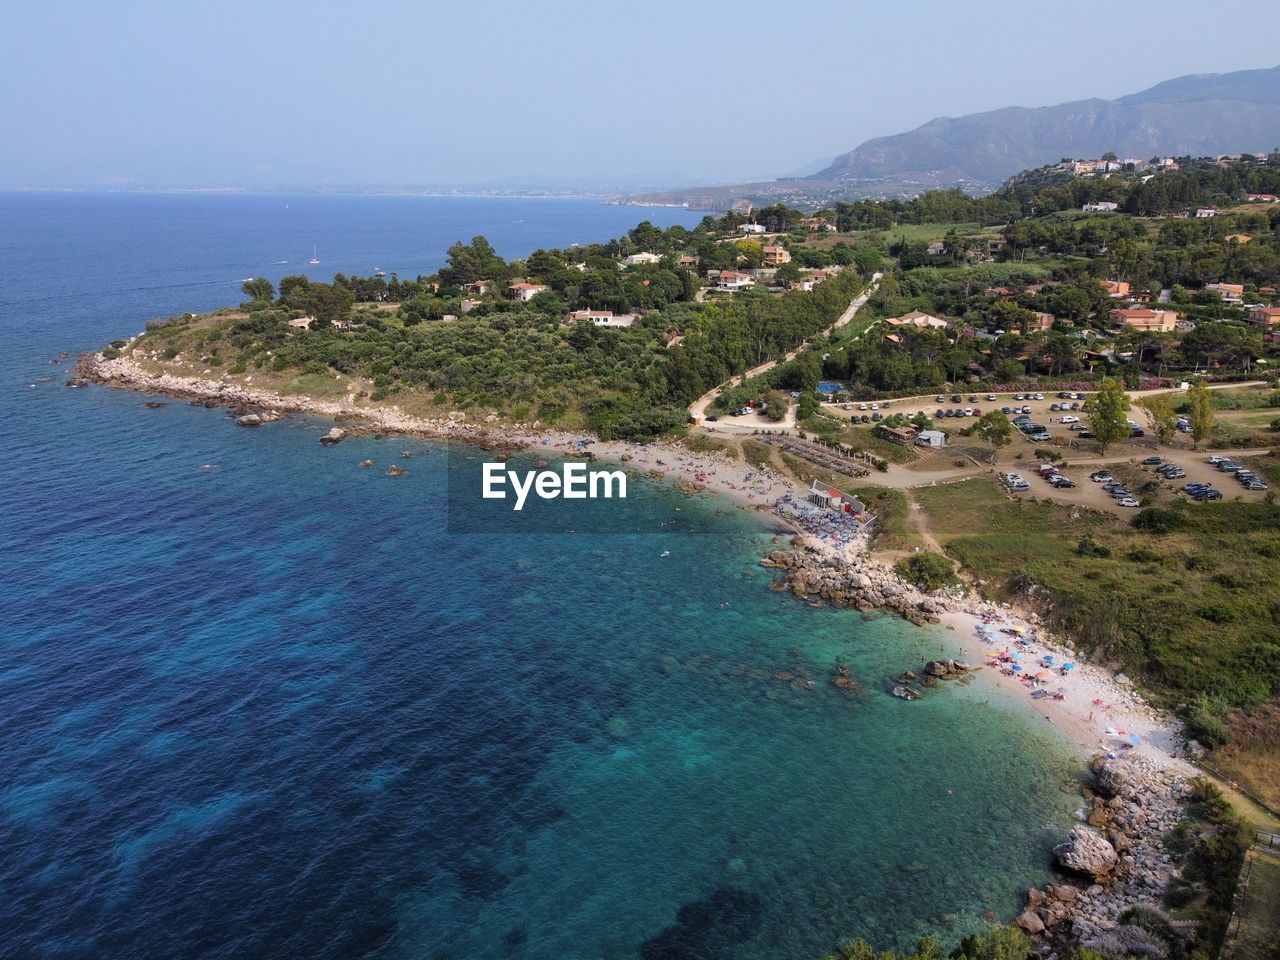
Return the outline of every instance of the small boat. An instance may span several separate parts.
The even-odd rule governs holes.
[[[312,258],[308,262],[312,265],[318,265],[320,262],[318,258],[318,254],[315,246],[313,243],[313,254]]]
[[[386,272],[380,268],[375,267],[374,274],[377,277],[382,278],[386,276]]]
[[[660,555],[660,557],[666,557],[670,556],[670,551],[668,550],[664,550]]]

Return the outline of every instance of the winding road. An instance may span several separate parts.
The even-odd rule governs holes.
[[[781,358],[765,362],[729,379],[695,400],[689,407],[689,415],[701,423],[710,404],[725,390],[737,386],[745,380],[761,375],[781,363],[789,362],[807,345],[803,344]],[[883,274],[878,272],[872,275],[868,286],[852,300],[844,312],[828,327],[818,331],[811,339],[822,338],[848,324],[876,291]],[[795,407],[791,404],[783,421],[768,421],[768,428],[775,431],[792,430],[796,428]],[[757,417],[753,417],[748,424],[723,424],[717,432],[731,433],[736,432],[750,432],[761,427]]]

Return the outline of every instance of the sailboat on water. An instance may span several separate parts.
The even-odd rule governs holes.
[[[316,247],[313,243],[313,255],[309,262],[312,265],[319,265],[320,261],[319,261]]]

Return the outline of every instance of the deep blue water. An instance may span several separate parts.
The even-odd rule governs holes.
[[[912,705],[888,697],[885,680],[947,641],[936,632],[805,604],[773,591],[757,561],[771,535],[743,513],[646,483],[618,506],[620,526],[646,535],[449,535],[443,515],[448,460],[437,446],[360,438],[325,450],[316,441],[324,425],[297,419],[240,430],[223,413],[174,402],[152,411],[138,395],[62,386],[69,369],[48,361],[138,331],[148,318],[235,301],[242,277],[296,272],[317,245],[323,277],[335,271],[430,272],[453,240],[485,233],[505,255],[617,235],[640,218],[692,224],[698,215],[559,201],[203,196],[0,196],[0,809],[0,955],[26,957],[690,958],[744,960],[819,957],[849,934],[900,947],[929,931],[953,941],[992,914],[1010,917],[1027,885],[1046,877],[1046,846],[1070,816],[1069,753],[1028,717],[957,686]],[[836,663],[848,661],[867,694],[852,698],[829,683]],[[721,528],[720,535],[664,534],[692,514]],[[410,446],[409,476],[389,479],[380,468]]]

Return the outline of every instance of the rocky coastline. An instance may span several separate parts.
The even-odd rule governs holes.
[[[837,553],[821,553],[810,550],[790,550],[773,552],[761,560],[761,566],[779,569],[785,573],[782,583],[799,598],[819,598],[839,606],[852,607],[864,612],[889,610],[918,625],[937,623],[940,614],[957,608],[955,598],[946,591],[924,592],[899,577],[892,568],[874,559],[864,552],[846,549]]]
[[[1091,782],[1084,789],[1083,819],[1052,852],[1064,878],[1028,892],[1025,907],[1015,920],[1045,954],[1076,944],[1111,951],[1119,944],[1141,942],[1146,932],[1120,919],[1132,907],[1160,908],[1178,868],[1162,844],[1163,835],[1176,827],[1191,789],[1188,779],[1172,767],[1138,755],[1097,756],[1090,763]],[[149,372],[128,357],[109,359],[97,353],[81,355],[69,387],[95,383],[147,394],[161,394],[211,408],[225,405],[242,427],[255,427],[294,412],[333,419],[337,424],[319,440],[329,446],[357,434],[398,434],[436,440],[457,439],[490,449],[514,449],[531,445],[527,428],[507,430],[495,424],[466,423],[462,416],[433,420],[410,417],[390,407],[373,408],[263,392],[220,381]],[[892,567],[871,557],[864,544],[832,551],[800,529],[791,549],[774,551],[761,559],[761,565],[781,572],[778,588],[792,591],[798,598],[823,601],[865,612],[890,611],[917,625],[937,624],[947,613],[981,614],[983,606],[954,589],[926,592],[900,578]],[[942,672],[956,677],[970,669],[953,661],[938,661],[955,667]],[[552,434],[556,446],[570,449],[577,439]]]
[[[1064,841],[1053,848],[1054,858],[1067,879],[1029,890],[1025,908],[1014,922],[1032,938],[1057,947],[1080,945],[1108,954],[1129,952],[1130,945],[1145,942],[1149,934],[1141,927],[1124,921],[1126,912],[1134,908],[1162,911],[1171,881],[1179,875],[1178,865],[1163,844],[1163,837],[1177,827],[1193,788],[1187,779],[1140,756],[1096,757],[1091,762],[1092,781],[1085,789],[1087,822],[1074,827]]]

